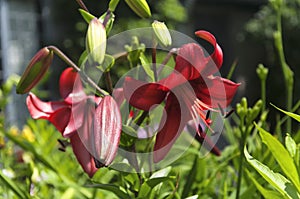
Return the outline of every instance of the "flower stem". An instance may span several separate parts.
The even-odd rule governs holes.
[[[85,81],[91,86],[95,89],[102,95],[108,95],[108,93],[102,89],[89,77],[72,61],[60,50],[57,47],[53,46],[49,46],[47,47],[50,51],[51,50],[57,55],[66,63],[70,66],[76,71],[78,72],[83,79]]]
[[[281,8],[279,8],[275,11],[277,11],[277,19],[276,21],[277,29],[274,34],[274,39],[275,47],[277,51],[279,57],[280,65],[281,65],[285,81],[286,91],[286,96],[287,110],[291,112],[293,100],[293,87],[294,81],[293,72],[288,65],[285,58],[283,46],[281,18]],[[287,121],[286,130],[287,132],[291,132],[292,125],[292,121],[290,117]]]
[[[112,83],[110,72],[104,72],[105,79],[108,92],[111,94],[113,92],[113,88]]]
[[[159,75],[161,71],[166,64],[167,64],[173,54],[174,55],[177,51],[179,49],[175,48],[172,48],[168,53],[163,61],[160,65],[157,71],[157,72]]]
[[[157,48],[157,42],[154,35],[153,35],[152,50],[152,64],[154,76],[154,80],[157,81],[158,77],[157,79],[157,74],[156,61],[156,57],[157,51],[156,46]]]
[[[262,112],[261,110],[262,114],[265,110],[266,106],[266,80],[261,80],[261,97],[263,102],[262,107]]]
[[[244,118],[242,118],[240,122],[240,126],[241,138],[239,143],[240,145],[240,151],[239,162],[238,175],[237,186],[236,195],[236,199],[239,199],[240,195],[240,191],[241,187],[243,172],[243,167],[244,161],[243,150],[245,146],[247,135],[247,130],[248,128],[245,129],[244,124],[245,126]]]
[[[82,0],[76,0],[80,7],[87,12],[89,12],[88,8],[87,8]]]

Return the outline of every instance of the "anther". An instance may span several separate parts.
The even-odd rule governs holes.
[[[224,118],[228,118],[231,114],[235,112],[235,110],[233,109],[231,110],[226,114]]]
[[[210,116],[210,110],[208,110],[206,114],[206,116],[205,120],[208,120]]]

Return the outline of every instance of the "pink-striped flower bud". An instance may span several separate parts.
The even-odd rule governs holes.
[[[29,64],[21,77],[21,78],[16,88],[16,92],[19,94],[23,94],[28,92],[40,81],[47,71],[51,64],[53,59],[53,51],[49,50],[46,46],[36,53],[34,57],[31,60]]]
[[[90,146],[92,150],[92,154],[96,160],[97,164],[96,163],[97,167],[104,165],[106,166],[110,164],[114,159],[116,155],[118,148],[120,139],[122,124],[120,111],[118,106],[114,99],[110,96],[105,96],[101,101],[95,111],[94,119],[93,140],[92,146]]]

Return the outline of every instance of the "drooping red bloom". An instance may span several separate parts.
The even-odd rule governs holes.
[[[78,161],[86,173],[91,177],[92,177],[97,170],[97,165],[95,165],[95,159],[98,160],[104,156],[103,165],[107,165],[111,163],[117,151],[121,130],[121,117],[117,105],[111,96],[106,96],[103,98],[87,95],[85,93],[78,73],[74,72],[71,68],[67,68],[61,75],[59,84],[60,86],[60,94],[64,101],[43,102],[32,93],[31,92],[27,98],[27,105],[31,116],[35,119],[45,119],[49,121],[62,133],[63,137],[70,138],[71,145],[74,153]],[[108,151],[107,152],[107,147],[112,150]],[[96,152],[95,149],[102,149]],[[107,132],[111,132],[108,136]]]
[[[208,128],[211,122],[206,116],[205,111],[209,110],[214,111],[220,107],[225,108],[230,104],[234,96],[239,85],[227,79],[213,75],[218,71],[222,64],[223,58],[223,53],[215,38],[211,33],[204,31],[197,31],[195,34],[199,37],[209,42],[214,47],[214,51],[210,56],[206,57],[201,47],[194,43],[189,43],[182,46],[178,51],[176,59],[176,64],[173,72],[165,78],[155,83],[149,83],[137,80],[127,76],[124,83],[124,91],[125,97],[132,106],[147,111],[155,104],[159,104],[166,99],[165,109],[167,117],[165,122],[161,122],[156,138],[154,149],[154,162],[159,162],[164,158],[188,121],[192,119],[196,122],[204,122]]]

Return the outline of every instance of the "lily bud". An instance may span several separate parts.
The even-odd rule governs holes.
[[[125,1],[130,8],[139,16],[142,18],[147,18],[151,16],[151,12],[147,2],[146,0],[125,0]]]
[[[105,28],[101,22],[97,19],[95,18],[90,21],[89,26],[87,31],[86,42],[86,47],[87,51],[91,56],[92,61],[98,63],[96,64],[101,64],[103,61],[105,56],[106,46],[106,32]]]
[[[105,96],[101,101],[95,111],[94,120],[94,134],[93,136],[94,142],[91,147],[92,147],[92,154],[96,160],[100,162],[102,166],[103,165],[109,165],[114,159],[118,149],[119,144],[122,125],[121,116],[120,111],[117,104],[114,99],[110,96]]]
[[[160,43],[161,44],[166,47],[171,45],[172,43],[172,41],[170,33],[167,27],[164,22],[160,22],[155,20],[152,24],[153,29],[155,34],[157,38]]]
[[[44,76],[51,64],[53,59],[53,52],[46,47],[44,47],[36,53],[34,57],[31,60],[23,74],[16,88],[16,92],[19,94],[23,94],[29,92],[41,79]]]

